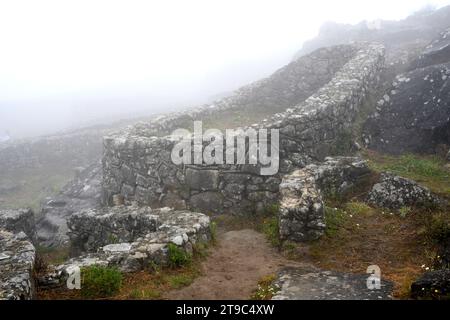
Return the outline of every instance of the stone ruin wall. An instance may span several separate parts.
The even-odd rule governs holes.
[[[174,165],[171,160],[171,152],[176,142],[171,136],[156,136],[161,133],[165,134],[187,120],[192,121],[225,109],[248,105],[248,94],[260,97],[255,101],[265,101],[264,91],[270,96],[274,95],[267,86],[274,78],[263,80],[241,90],[234,96],[199,111],[183,113],[178,116],[172,115],[158,119],[148,125],[139,125],[124,133],[104,138],[103,176],[103,202],[107,205],[113,205],[114,199],[130,203],[155,207],[172,207],[178,209],[188,209],[206,213],[219,213],[249,214],[262,211],[279,200],[279,186],[284,174],[313,162],[322,160],[332,152],[341,136],[350,130],[360,108],[370,93],[370,88],[376,88],[384,65],[384,47],[377,44],[366,44],[362,45],[340,46],[325,49],[331,61],[340,61],[338,57],[345,58],[346,62],[332,75],[330,80],[307,99],[292,103],[289,109],[250,127],[256,128],[280,129],[280,172],[273,176],[261,176],[259,165],[219,165],[215,166],[189,165]],[[289,78],[290,84],[286,87],[295,88],[306,80],[299,76]],[[271,88],[276,91],[278,96],[283,96],[284,92],[277,91],[272,81]]]

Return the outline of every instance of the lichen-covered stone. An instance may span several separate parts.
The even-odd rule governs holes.
[[[73,244],[79,248],[90,251],[72,259],[61,265],[50,267],[49,273],[38,280],[42,286],[56,286],[64,284],[70,272],[75,267],[81,268],[94,265],[117,267],[124,272],[133,272],[150,269],[156,266],[166,266],[169,261],[169,244],[173,244],[188,254],[192,254],[194,247],[197,243],[206,243],[211,240],[210,218],[205,215],[188,211],[176,211],[169,208],[154,209],[122,206],[107,209],[95,210],[87,210],[76,214],[69,220],[70,234]]]
[[[132,207],[121,206],[94,210],[87,210],[76,213],[71,216],[68,221],[68,225],[70,230],[69,235],[73,246],[83,251],[94,252],[107,245],[123,243],[133,243],[142,239],[153,236],[157,239],[162,237],[170,239],[180,236],[184,239],[188,237],[186,241],[182,240],[181,246],[187,241],[194,243],[197,241],[207,241],[209,238],[209,225],[210,221],[209,217],[203,214],[186,211],[176,211],[169,208],[156,209],[152,209],[148,207]]]
[[[189,168],[186,171],[186,180],[187,184],[191,189],[196,190],[204,190],[202,191],[211,190],[215,190],[218,188],[219,178],[219,172],[216,170],[197,170]]]
[[[367,284],[368,274],[354,274],[308,268],[285,268],[280,271],[275,281],[274,286],[278,291],[272,300],[389,300],[393,299],[392,294],[393,284],[381,279],[381,290],[372,290],[368,289]]]
[[[422,186],[411,180],[394,175],[390,173],[383,173],[380,182],[374,185],[367,198],[368,203],[372,204],[379,207],[393,209],[399,209],[408,206],[419,206],[434,207],[439,206],[442,202],[438,197],[432,194],[430,190]]]
[[[301,241],[306,241],[315,240],[322,236],[325,230],[324,202],[323,200],[324,194],[342,195],[359,183],[363,182],[370,172],[365,161],[357,158],[336,157],[338,158],[327,158],[325,162],[320,164],[313,164],[285,176],[280,186],[280,190],[281,198],[280,203],[279,220],[280,236],[282,240]]]
[[[427,48],[419,58],[412,65],[412,69],[403,74],[397,75],[392,84],[378,103],[377,109],[367,120],[364,125],[363,136],[367,147],[380,151],[395,154],[402,154],[410,152],[417,153],[435,153],[438,146],[444,144],[450,146],[450,28]]]
[[[16,234],[0,229],[0,300],[29,300],[33,298],[34,294],[34,282],[32,275],[35,258],[35,249],[25,233],[21,232]]]
[[[428,299],[432,298],[437,299],[448,299],[450,296],[450,269],[444,269],[427,272],[425,273],[411,285],[411,296],[414,298],[423,298]]]
[[[0,229],[4,229],[13,233],[17,233],[24,232],[29,238],[32,242],[35,238],[36,229],[35,217],[33,211],[30,209],[19,209],[15,210],[0,210]]]

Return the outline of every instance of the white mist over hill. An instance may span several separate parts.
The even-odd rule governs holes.
[[[2,45],[0,52],[0,135],[7,131],[14,137],[32,136],[96,122],[168,111],[209,101],[211,97],[235,89],[244,84],[267,75],[288,62],[304,41],[316,35],[322,23],[329,20],[345,23],[356,23],[362,20],[389,19],[400,19],[428,5],[441,6],[450,4],[449,0],[399,0],[395,1],[327,0],[308,1],[288,0],[229,0],[225,1],[193,0],[138,1],[132,0],[79,0],[73,1],[47,0],[37,1],[15,0],[0,2],[0,41]]]

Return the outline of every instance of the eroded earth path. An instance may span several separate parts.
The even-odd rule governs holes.
[[[282,268],[290,266],[297,267],[303,266],[300,263],[288,260],[278,253],[276,249],[271,246],[266,239],[264,235],[253,230],[245,229],[246,230],[232,231],[218,234],[218,244],[211,251],[208,257],[202,264],[202,275],[195,280],[193,284],[182,289],[169,292],[164,296],[165,299],[184,300],[242,300],[249,299],[254,292],[261,278],[268,275],[275,274]]]

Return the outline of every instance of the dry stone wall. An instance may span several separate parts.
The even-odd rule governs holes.
[[[33,298],[34,294],[34,282],[32,276],[35,263],[35,248],[29,240],[25,233],[21,232],[14,234],[0,228],[0,300],[29,300]]]
[[[319,161],[336,151],[336,145],[348,134],[360,108],[370,92],[370,88],[376,87],[384,64],[384,47],[376,44],[339,46],[326,49],[329,60],[315,61],[312,67],[317,68],[319,74],[326,64],[332,61],[341,61],[334,70],[331,80],[304,101],[289,100],[290,108],[244,130],[251,128],[258,130],[263,128],[280,130],[280,169],[278,174],[271,176],[264,176],[260,174],[261,165],[175,165],[171,160],[171,152],[177,141],[173,136],[156,136],[176,128],[187,119],[194,120],[199,118],[195,116],[183,114],[177,117],[158,119],[146,126],[141,125],[121,134],[105,137],[104,141],[103,174],[103,202],[111,206],[115,198],[120,203],[135,203],[157,207],[169,206],[178,209],[189,209],[206,213],[223,213],[246,214],[265,210],[266,206],[279,201],[279,187],[282,176],[296,168],[304,166],[314,161]],[[237,96],[226,99],[214,106],[210,106],[207,112],[220,112],[222,108],[245,107],[251,102],[237,104],[241,101],[253,101],[257,103],[274,96],[285,96],[284,89],[301,85],[304,81],[301,75],[284,71],[280,74],[296,74],[297,76],[285,79],[288,83],[279,88],[271,86],[273,78],[256,83],[238,92]],[[344,58],[344,64],[338,57]],[[285,68],[294,68],[295,64]],[[307,76],[314,77],[314,73]]]

